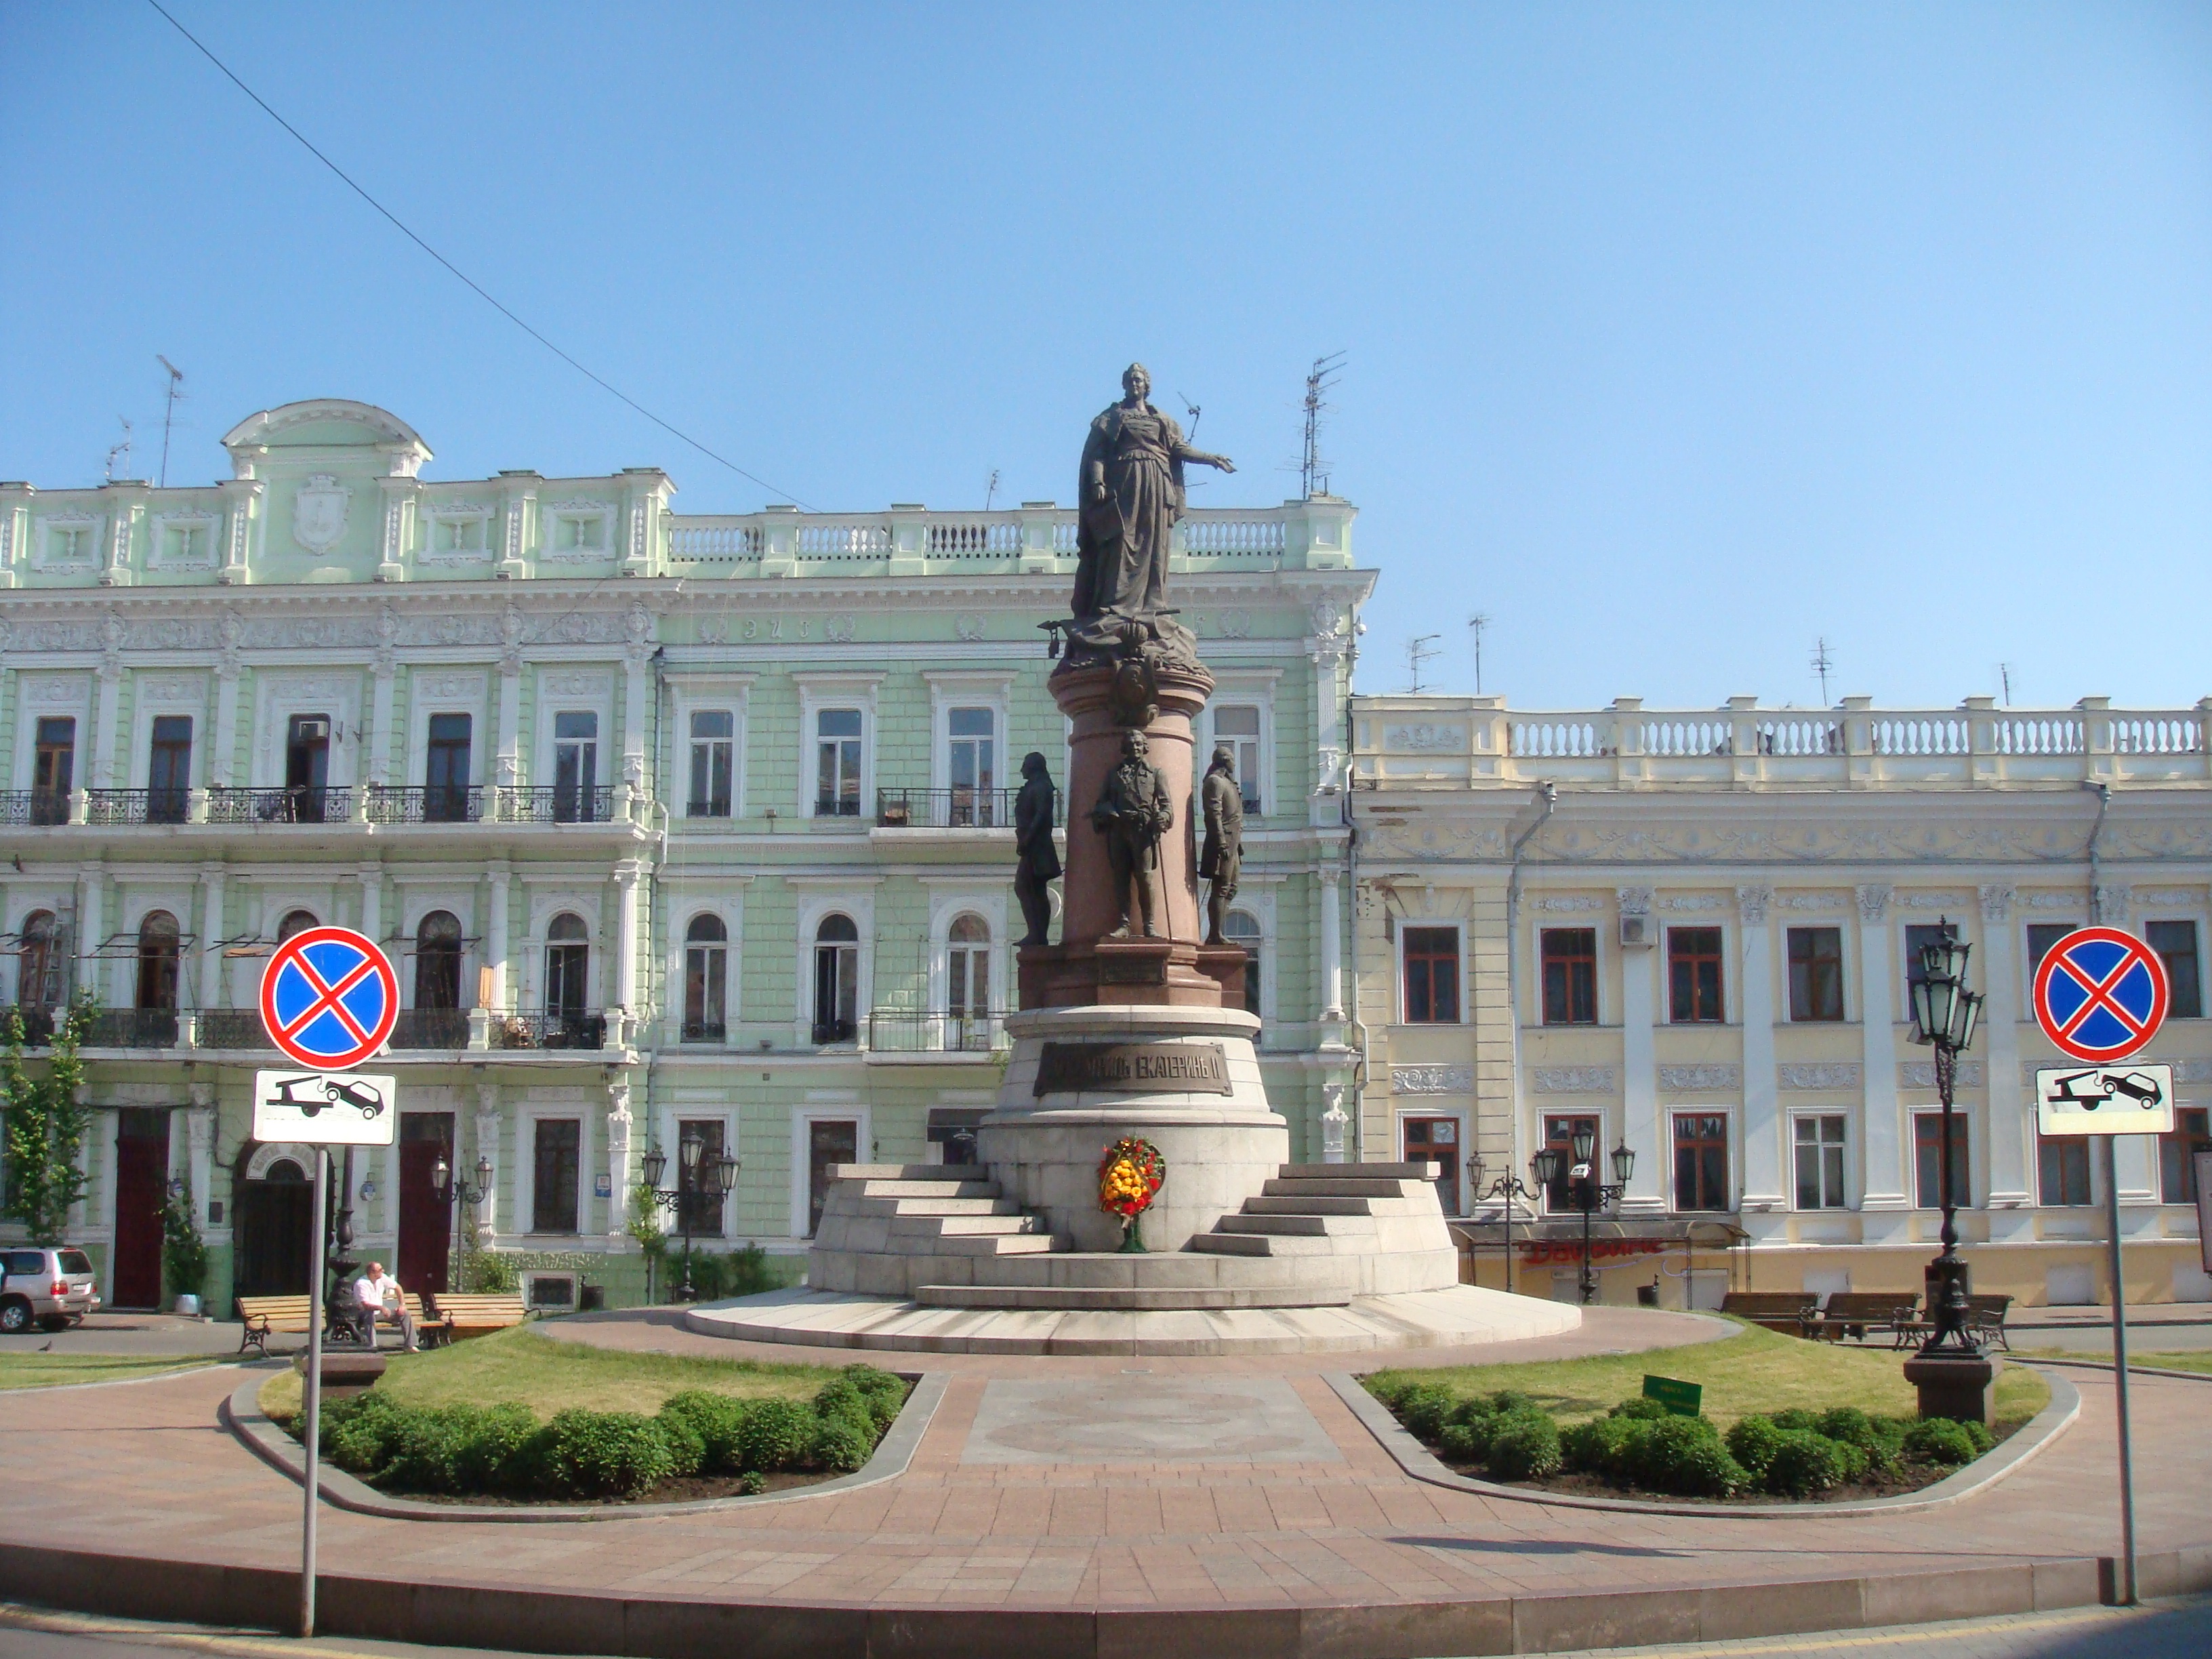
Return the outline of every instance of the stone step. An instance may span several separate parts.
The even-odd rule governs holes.
[[[1276,1237],[1370,1237],[1374,1231],[1367,1218],[1288,1214],[1240,1214],[1224,1216],[1215,1223],[1215,1232]]]
[[[1334,1197],[1399,1198],[1412,1197],[1419,1191],[1419,1183],[1395,1179],[1373,1179],[1346,1176],[1325,1180],[1317,1178],[1270,1178],[1263,1183],[1262,1195],[1272,1197]]]
[[[1434,1181],[1443,1173],[1439,1163],[1417,1161],[1281,1165],[1278,1171],[1279,1178],[1291,1180],[1332,1180],[1346,1177],[1396,1180]]]
[[[878,1197],[871,1195],[851,1200],[840,1206],[847,1213],[902,1217],[1010,1215],[1021,1213],[1021,1206],[1013,1200],[998,1197],[943,1198]]]
[[[932,1241],[936,1248],[928,1254],[948,1255],[971,1255],[1000,1256],[1045,1255],[1053,1252],[1056,1242],[1048,1232],[981,1235],[945,1234]]]
[[[907,1180],[940,1181],[946,1178],[947,1166],[941,1164],[850,1164],[829,1166],[827,1175],[832,1181]]]
[[[1016,1212],[998,1214],[945,1216],[902,1216],[893,1219],[889,1231],[890,1238],[1009,1236],[1048,1232],[1048,1226],[1042,1218]]]
[[[915,1300],[922,1306],[1002,1310],[1155,1311],[1181,1310],[1217,1310],[1247,1308],[1346,1306],[1353,1294],[1348,1287],[1117,1287],[924,1285],[916,1291]]]
[[[902,1199],[990,1199],[1000,1196],[1000,1189],[995,1182],[982,1180],[957,1181],[870,1180],[858,1184],[862,1196]]]
[[[1327,1236],[1219,1231],[1193,1237],[1189,1249],[1200,1254],[1252,1256],[1324,1255],[1350,1252],[1348,1247],[1355,1242],[1334,1239]]]
[[[1273,1197],[1263,1195],[1245,1199],[1242,1212],[1248,1215],[1369,1216],[1375,1213],[1370,1206],[1383,1201],[1369,1198],[1318,1195],[1295,1197]]]

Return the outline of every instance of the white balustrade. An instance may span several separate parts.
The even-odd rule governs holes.
[[[1879,755],[1905,757],[1961,756],[1970,752],[1969,725],[1963,714],[1946,714],[1877,716],[1872,723],[1873,749]]]
[[[1994,735],[1995,752],[2003,756],[2037,757],[2079,755],[2084,751],[2083,724],[2078,714],[2006,714],[1996,721]]]

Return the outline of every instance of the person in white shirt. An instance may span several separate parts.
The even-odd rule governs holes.
[[[405,1352],[417,1352],[417,1334],[411,1316],[407,1310],[403,1291],[397,1279],[385,1273],[381,1262],[371,1261],[363,1275],[355,1282],[355,1291],[362,1321],[374,1347],[375,1322],[380,1318],[400,1330]]]

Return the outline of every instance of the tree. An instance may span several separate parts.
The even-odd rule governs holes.
[[[96,1005],[88,993],[80,994],[54,1027],[44,1076],[33,1076],[24,1063],[24,1026],[19,1012],[10,1007],[0,1022],[0,1106],[5,1112],[4,1144],[0,1144],[0,1164],[4,1164],[5,1214],[24,1224],[34,1243],[63,1243],[71,1208],[81,1200],[88,1183],[82,1159],[90,1113],[77,1099],[84,1075],[78,1051],[93,1022]]]

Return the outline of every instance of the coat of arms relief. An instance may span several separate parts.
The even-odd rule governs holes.
[[[344,535],[347,526],[351,489],[329,474],[312,475],[296,493],[294,504],[293,532],[296,542],[318,556],[325,556]]]

